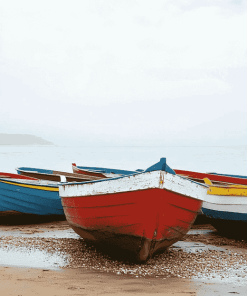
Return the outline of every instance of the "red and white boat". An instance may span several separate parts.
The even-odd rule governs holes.
[[[127,250],[133,252],[139,261],[145,261],[154,254],[162,251],[180,239],[188,232],[201,208],[202,202],[207,199],[207,186],[176,175],[166,164],[166,160],[163,157],[160,162],[151,167],[144,172],[122,177],[111,179],[106,179],[81,183],[64,183],[59,186],[59,193],[67,220],[76,233],[85,239],[97,243],[102,243],[114,245]]]

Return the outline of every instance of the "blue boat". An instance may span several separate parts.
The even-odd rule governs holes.
[[[20,168],[16,168],[18,174],[24,176],[38,179],[42,180],[46,180],[60,182],[62,179],[62,181],[73,182],[81,182],[93,180],[102,179],[101,177],[86,175],[71,173],[53,170],[36,168],[24,167],[18,167]]]
[[[59,195],[59,191],[58,182],[54,182],[37,180],[31,180],[7,178],[0,178],[0,212],[7,211],[15,211],[23,213],[42,215],[64,215],[63,209]]]
[[[124,176],[135,174],[144,171],[142,170],[137,170],[133,171],[117,169],[108,168],[100,167],[94,167],[82,166],[78,166],[74,163],[72,163],[72,167],[73,173],[85,175],[89,176],[93,176],[103,178],[115,177]]]

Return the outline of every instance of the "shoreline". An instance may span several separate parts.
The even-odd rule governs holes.
[[[247,283],[247,256],[246,252],[247,242],[230,238],[221,237],[210,224],[195,224],[182,241],[177,242],[165,252],[152,258],[145,264],[134,263],[113,254],[111,250],[105,250],[86,243],[72,230],[64,218],[57,222],[53,217],[38,219],[29,215],[12,213],[12,217],[18,218],[15,223],[10,218],[11,214],[4,217],[6,222],[0,214],[0,272],[0,291],[5,295],[102,295],[113,293],[119,295],[174,295],[220,295],[228,293],[237,293],[244,296]]]

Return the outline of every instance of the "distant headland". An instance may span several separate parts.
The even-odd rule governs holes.
[[[10,134],[0,133],[0,145],[54,145],[53,143],[36,136],[27,134]]]

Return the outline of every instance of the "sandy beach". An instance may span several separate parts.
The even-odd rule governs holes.
[[[194,295],[198,295],[196,291],[197,287],[187,280],[170,279],[169,281],[159,280],[153,278],[147,279],[139,279],[128,277],[110,275],[87,271],[80,269],[75,269],[56,271],[38,269],[18,268],[8,268],[0,267],[1,282],[0,286],[2,295],[86,295],[104,295],[108,294],[125,295],[144,295],[142,294],[155,295],[160,294],[165,295]]]
[[[58,220],[14,213],[1,214],[0,221],[0,274],[1,278],[0,289],[2,295],[104,295],[108,294],[127,295],[227,295],[235,294],[246,295],[247,279],[246,275],[247,267],[247,244],[245,240],[221,237],[210,224],[198,224],[194,226],[182,241],[176,243],[164,253],[156,256],[144,264],[139,264],[129,261],[125,254],[114,253],[114,250],[104,249],[87,244],[73,231],[62,217]]]

